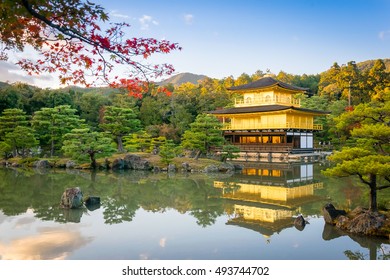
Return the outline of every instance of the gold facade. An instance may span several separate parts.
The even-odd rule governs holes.
[[[314,114],[306,114],[293,110],[289,110],[289,112],[281,112],[265,113],[263,112],[247,114],[234,114],[228,115],[226,114],[222,115],[214,114],[218,117],[220,117],[223,125],[223,130],[252,130],[275,129],[292,129],[315,130],[322,130],[323,128],[321,124],[314,124]]]

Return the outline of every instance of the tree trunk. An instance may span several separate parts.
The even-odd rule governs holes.
[[[117,136],[117,142],[118,148],[118,152],[122,153],[124,151],[122,139],[122,136]]]
[[[377,184],[376,175],[374,174],[370,174],[370,204],[369,209],[374,212],[376,212],[378,211],[377,204]]]
[[[51,140],[51,149],[50,154],[52,158],[54,155],[55,144],[54,140]]]
[[[377,260],[377,248],[376,244],[370,243],[368,248],[369,248],[370,261],[371,260]]]
[[[199,149],[196,154],[194,159],[197,160],[198,160],[199,156],[201,155],[201,151]]]
[[[95,157],[95,152],[89,152],[91,164],[91,166],[94,170],[95,169],[97,168],[97,165]]]

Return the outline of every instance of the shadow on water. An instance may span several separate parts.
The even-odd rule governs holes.
[[[334,226],[325,223],[322,235],[322,238],[327,241],[333,240],[344,236],[348,236],[351,239],[357,243],[363,248],[368,249],[368,255],[366,255],[360,251],[356,251],[348,250],[344,251],[345,256],[349,259],[354,260],[365,260],[363,259],[375,260],[379,259],[386,260],[390,260],[390,252],[385,251],[382,246],[384,244],[390,244],[389,240],[382,238],[372,237],[368,237],[360,235],[353,234],[349,234],[341,230]]]

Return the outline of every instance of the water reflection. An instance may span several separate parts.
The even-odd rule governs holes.
[[[23,218],[4,219],[1,223],[0,221],[1,229],[7,232],[17,232],[17,234],[10,236],[3,234],[0,235],[0,259],[9,260],[57,260],[66,259],[75,251],[93,241],[93,237],[85,237],[77,226],[51,225],[50,226],[42,225],[36,217],[32,216],[33,212],[28,209]]]
[[[389,243],[381,238],[369,237],[353,234],[348,234],[335,227],[325,223],[322,235],[323,239],[327,241],[345,236],[347,236],[353,240],[357,243],[363,248],[367,248],[369,253],[365,254],[360,251],[345,250],[344,253],[348,259],[355,260],[365,260],[363,259],[375,260],[379,259],[386,260],[390,260],[390,247],[381,244],[384,243],[390,244]]]
[[[306,204],[323,200],[323,198],[315,195],[315,190],[323,188],[323,183],[314,179],[314,173],[313,164],[304,164],[300,165],[289,163],[272,164],[268,163],[254,163],[246,165],[241,175],[234,176],[234,179],[213,182],[215,187],[222,190],[222,197],[232,203],[233,211],[227,224],[248,228],[257,231],[267,238],[282,230],[293,226],[293,218],[302,213],[302,207]]]
[[[146,255],[150,258],[195,258],[206,259],[212,256],[216,258],[291,259],[305,258],[310,259],[387,258],[389,253],[388,241],[348,236],[324,225],[320,210],[328,200],[341,207],[346,200],[349,208],[363,201],[354,199],[355,182],[326,179],[319,174],[319,166],[312,163],[292,164],[248,163],[240,174],[172,174],[129,171],[125,172],[90,172],[79,170],[54,170],[40,171],[19,169],[15,170],[0,169],[0,255],[0,259],[91,259],[95,258],[112,259],[133,259]],[[58,206],[64,189],[77,186],[81,188],[85,196],[99,196],[101,200],[100,209],[63,209]],[[311,223],[301,231],[294,228],[293,219],[301,213]],[[329,242],[346,243],[346,249],[336,249],[340,246],[329,246]],[[293,238],[295,243],[286,245]],[[151,244],[157,244],[151,252]],[[265,246],[260,240],[266,240]],[[305,243],[309,244],[305,250]]]

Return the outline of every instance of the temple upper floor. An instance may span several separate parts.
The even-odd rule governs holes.
[[[289,106],[300,107],[300,100],[295,98],[293,94],[289,93],[278,92],[273,90],[271,91],[256,92],[244,93],[243,92],[242,97],[235,99],[235,107],[257,106],[266,105],[284,105]]]
[[[239,96],[239,97],[235,99],[235,107],[261,106],[264,105],[282,105],[289,106],[300,107],[300,99],[295,98],[296,94],[301,93],[306,93],[308,89],[291,85],[277,80],[271,77],[263,77],[263,78],[248,84],[232,87],[228,89],[230,91],[235,94]]]

